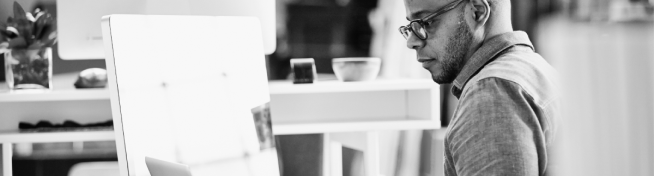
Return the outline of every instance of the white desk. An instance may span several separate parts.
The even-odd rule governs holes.
[[[72,142],[93,141],[110,141],[115,139],[115,134],[111,131],[91,131],[69,132],[29,133],[18,133],[18,125],[20,121],[24,121],[34,123],[40,120],[48,120],[55,123],[59,123],[65,120],[73,120],[80,123],[92,123],[109,120],[111,119],[111,114],[109,100],[109,92],[105,89],[75,89],[73,85],[77,75],[76,73],[56,75],[53,78],[53,90],[46,92],[9,92],[4,82],[0,84],[0,143],[2,143],[2,156],[3,176],[12,175],[13,144],[18,143]]]
[[[364,151],[366,163],[366,174],[379,175],[379,131],[386,130],[440,129],[439,86],[431,80],[379,80],[369,82],[354,82],[322,81],[311,84],[295,85],[288,81],[270,81],[271,110],[273,121],[273,131],[276,135],[320,133],[324,134],[324,175],[339,175],[335,171],[340,163],[337,157],[340,146],[345,146]],[[0,141],[3,145],[3,175],[11,175],[12,143],[25,142],[61,142],[114,140],[113,131],[75,132],[42,133],[15,133],[19,121],[49,120],[57,122],[69,119],[83,123],[103,121],[111,119],[111,115],[108,90],[103,89],[77,90],[71,87],[77,74],[55,75],[53,80],[54,90],[46,93],[10,93],[5,90],[0,90],[0,111],[2,115],[0,126]]]
[[[278,135],[322,133],[324,137],[323,146],[324,150],[323,175],[328,176],[337,176],[342,174],[341,147],[345,146],[359,150],[364,151],[365,174],[370,175],[380,175],[379,150],[379,131],[386,130],[401,130],[440,129],[440,93],[439,86],[431,80],[389,80],[379,79],[371,82],[352,82],[322,81],[311,84],[293,84],[289,81],[278,81],[270,82],[271,106],[271,114],[273,122],[273,132]]]

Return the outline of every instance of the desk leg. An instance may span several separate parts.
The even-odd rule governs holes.
[[[331,152],[331,142],[329,133],[324,133],[323,136],[323,148],[322,153],[323,151],[322,174],[324,176],[331,176],[331,166],[330,162]]]
[[[336,172],[343,172],[341,167],[336,167],[333,165],[337,164],[342,165],[342,157],[335,157],[338,155],[342,155],[341,147],[346,146],[350,148],[362,151],[364,156],[364,171],[366,176],[380,176],[380,164],[379,157],[380,159],[379,146],[379,131],[369,131],[367,132],[353,132],[333,133],[329,133],[325,136],[328,138],[327,142],[333,144],[327,151],[331,152],[327,161],[333,166],[330,166],[332,172],[330,176],[338,175],[342,175],[342,173],[333,173]]]
[[[366,175],[369,176],[376,176],[380,175],[380,169],[379,164],[380,166],[379,155],[379,132],[377,131],[369,131],[371,132],[366,132],[366,144],[367,142],[366,148],[364,152],[365,163],[365,167]]]
[[[343,176],[343,159],[342,155],[343,155],[342,149],[343,145],[339,142],[335,141],[331,141],[330,144],[330,150],[329,148],[330,156],[329,160],[331,176]]]
[[[13,147],[12,143],[2,143],[2,155],[3,161],[2,159],[3,172],[3,176],[12,176],[13,174],[12,167]]]

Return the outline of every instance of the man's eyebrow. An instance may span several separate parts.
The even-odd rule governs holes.
[[[419,11],[410,15],[412,17],[419,17],[421,18],[417,18],[415,19],[420,19],[429,14],[433,12],[426,10],[422,10],[420,11]],[[406,17],[407,21],[411,21],[412,20],[408,17]]]

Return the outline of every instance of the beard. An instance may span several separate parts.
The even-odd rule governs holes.
[[[445,49],[446,53],[443,54],[441,62],[443,71],[439,74],[435,75],[432,72],[432,78],[436,83],[441,84],[448,84],[453,82],[456,78],[462,69],[465,64],[465,56],[469,49],[472,41],[472,35],[470,32],[470,30],[465,22],[463,13],[458,15],[459,22],[456,28],[456,32],[454,36],[448,39],[446,45]]]

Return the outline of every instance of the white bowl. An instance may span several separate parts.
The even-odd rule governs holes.
[[[350,57],[346,58],[334,58],[332,61],[332,67],[334,72],[336,76],[339,80],[344,82],[363,81],[367,81],[374,80],[377,76],[379,72],[381,65],[381,59],[372,57]]]

